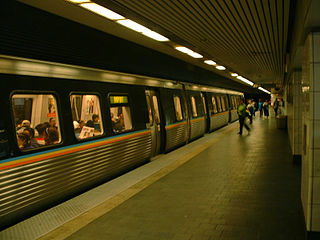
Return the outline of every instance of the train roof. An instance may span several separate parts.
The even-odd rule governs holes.
[[[116,83],[125,84],[167,88],[178,89],[182,89],[184,84],[187,90],[210,92],[238,95],[243,95],[243,93],[231,90],[208,86],[198,85],[180,82],[173,80],[130,74],[94,68],[51,62],[4,55],[0,55],[0,73],[9,74],[43,77],[50,77],[60,79],[64,79],[81,80]]]

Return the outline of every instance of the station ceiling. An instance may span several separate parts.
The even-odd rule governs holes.
[[[92,13],[76,5],[64,0],[47,1],[27,0],[20,1],[67,18],[137,43],[167,54],[212,71],[235,81],[240,81],[231,77],[230,73],[234,72],[262,86],[270,86],[283,83],[286,67],[286,58],[288,39],[288,33],[290,29],[290,15],[293,1],[287,0],[187,0],[98,0],[91,1],[104,6],[170,39],[170,42],[158,42],[147,38],[114,22]],[[195,59],[177,51],[173,48],[179,45],[184,46],[204,56],[202,59]],[[228,69],[224,71],[220,71],[204,63],[204,59],[210,59]]]

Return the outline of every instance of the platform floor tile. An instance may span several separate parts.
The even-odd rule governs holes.
[[[236,128],[187,162],[178,168],[152,184],[106,214],[98,218],[68,237],[67,240],[96,239],[121,240],[131,239],[140,240],[204,240],[218,239],[228,240],[235,239],[248,240],[252,239],[263,240],[296,240],[304,239],[304,225],[300,199],[300,166],[293,163],[287,134],[285,130],[277,129],[274,119],[265,119],[255,118],[250,135],[239,136]]]

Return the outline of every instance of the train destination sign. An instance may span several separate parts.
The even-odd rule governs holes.
[[[110,96],[110,103],[113,104],[127,104],[128,102],[128,96]]]

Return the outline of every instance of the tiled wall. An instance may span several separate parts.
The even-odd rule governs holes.
[[[302,178],[301,195],[306,222],[307,226],[307,230],[320,232],[320,33],[310,33],[305,43],[303,56],[302,77],[302,148]]]

